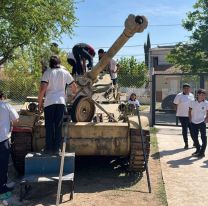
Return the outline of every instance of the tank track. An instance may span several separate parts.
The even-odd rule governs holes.
[[[24,170],[25,158],[26,154],[32,151],[32,133],[30,132],[14,132],[13,130],[11,138],[11,154],[14,166],[17,171],[20,175],[22,175],[24,174]]]
[[[129,167],[129,171],[136,172],[142,172],[146,170],[145,165],[144,156],[142,148],[142,141],[140,131],[139,129],[130,129],[130,152]],[[144,150],[145,148],[147,162],[148,162],[150,151],[150,135],[149,131],[145,130],[142,130],[144,139]]]

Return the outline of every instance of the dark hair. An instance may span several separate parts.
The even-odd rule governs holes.
[[[136,97],[136,93],[131,93],[130,98],[129,96],[129,100],[133,100],[131,99],[133,95],[134,96]]]
[[[197,94],[206,94],[206,93],[205,89],[201,89],[201,88],[197,90]]]
[[[98,52],[98,54],[102,53],[103,55],[104,51],[103,49],[99,49]]]
[[[54,41],[51,45],[51,46],[58,47],[59,45],[55,42]]]
[[[52,68],[60,68],[61,61],[59,57],[60,56],[54,55],[53,54],[50,58],[49,63],[49,67]]]
[[[3,91],[0,90],[0,98],[3,98],[5,96]]]

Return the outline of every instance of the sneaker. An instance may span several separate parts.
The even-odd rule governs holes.
[[[53,153],[52,151],[44,148],[44,149],[41,150],[42,155],[43,154],[45,154],[49,155]]]
[[[192,152],[192,156],[197,156],[199,153],[200,152],[196,150],[193,154]]]
[[[205,157],[205,154],[204,153],[200,153],[196,156],[199,158],[201,158]]]
[[[59,156],[61,156],[62,152],[61,154],[61,149],[57,149],[53,151],[53,154]]]
[[[0,194],[0,200],[6,200],[10,198],[12,194],[11,192],[5,192],[7,193]]]
[[[184,149],[188,149],[188,144],[186,143],[184,147]]]
[[[11,183],[7,183],[6,186],[8,188],[14,189],[14,188],[16,184],[15,182],[9,182]]]

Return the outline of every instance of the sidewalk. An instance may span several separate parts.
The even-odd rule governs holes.
[[[208,148],[204,158],[200,159],[191,156],[192,153],[195,152],[195,148],[191,147],[194,146],[190,137],[189,140],[190,149],[186,150],[183,149],[184,145],[183,140],[181,133],[181,128],[175,127],[157,126],[158,130],[159,130],[157,134],[158,144],[160,154],[160,158],[163,176],[167,196],[168,206],[204,206],[208,205]]]

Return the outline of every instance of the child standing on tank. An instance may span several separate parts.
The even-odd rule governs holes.
[[[205,150],[207,145],[206,126],[206,122],[208,122],[208,103],[205,99],[206,95],[206,91],[204,89],[200,89],[197,91],[197,95],[196,100],[190,102],[189,111],[189,119],[191,123],[192,133],[193,131],[194,142],[196,149],[196,150],[192,155],[197,157],[199,158],[203,158],[205,155]],[[199,131],[200,131],[202,143],[202,146],[200,146],[198,139],[198,135]]]

